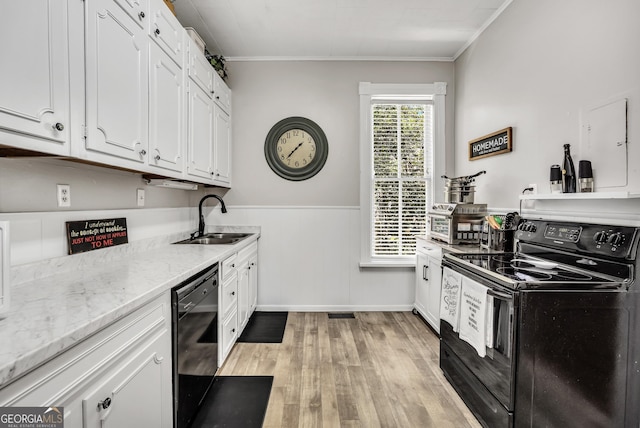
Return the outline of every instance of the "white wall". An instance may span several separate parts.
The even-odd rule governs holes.
[[[228,195],[228,202],[233,205],[304,206],[359,206],[359,106],[358,83],[362,81],[377,83],[432,83],[436,81],[448,82],[447,113],[453,119],[453,64],[444,62],[294,61],[228,62],[230,83],[233,93],[233,189]],[[302,182],[293,182],[282,179],[271,171],[264,158],[264,146],[265,138],[271,127],[280,120],[290,116],[305,116],[320,125],[328,138],[329,150],[327,162],[319,175]],[[448,141],[453,142],[453,121],[449,120],[447,130]]]
[[[230,221],[236,224],[253,224],[262,226],[258,305],[263,308],[308,310],[321,309],[409,309],[414,297],[414,269],[359,269],[359,107],[358,84],[362,81],[377,83],[431,83],[435,81],[448,82],[447,114],[453,118],[453,63],[438,62],[271,61],[228,62],[231,88],[233,92],[233,188],[224,198],[231,207],[225,219],[210,214],[207,222]],[[275,123],[288,116],[305,116],[320,125],[328,137],[329,153],[325,167],[313,178],[300,182],[292,182],[281,178],[271,171],[264,158],[264,138]],[[453,123],[450,119],[447,123],[447,137],[452,143]]]
[[[585,108],[609,100],[624,97],[628,98],[628,127],[629,185],[622,190],[640,192],[640,54],[640,3],[636,0],[617,0],[604,2],[597,0],[515,0],[504,12],[456,61],[455,175],[465,175],[487,169],[487,174],[477,178],[476,202],[485,202],[494,207],[518,208],[518,196],[529,183],[536,183],[541,192],[549,193],[549,167],[562,162],[564,143],[570,143],[576,168],[581,157],[580,149],[582,130],[581,115]],[[514,152],[473,161],[468,161],[468,141],[509,126],[514,130]],[[637,201],[620,204],[611,200],[592,203],[536,203],[536,209],[567,210],[585,215],[589,212],[617,212],[617,207],[637,216],[640,206]],[[591,159],[595,170],[598,166],[598,159]]]

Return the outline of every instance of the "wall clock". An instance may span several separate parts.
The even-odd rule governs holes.
[[[297,181],[305,180],[314,176],[324,167],[328,154],[328,144],[327,139],[323,131],[315,122],[303,117],[290,117],[281,120],[273,126],[266,137],[264,149],[266,161],[272,170],[278,175],[288,180]]]

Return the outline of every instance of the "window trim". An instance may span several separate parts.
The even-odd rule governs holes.
[[[361,220],[360,267],[415,267],[415,256],[377,257],[372,257],[372,204],[371,195],[373,154],[369,147],[372,138],[371,109],[372,99],[384,97],[396,99],[406,97],[432,98],[434,107],[433,139],[434,143],[432,160],[433,164],[431,184],[429,190],[430,194],[434,195],[435,179],[445,173],[445,101],[447,82],[435,82],[431,84],[376,84],[368,82],[360,82],[359,86],[360,106],[360,210]]]

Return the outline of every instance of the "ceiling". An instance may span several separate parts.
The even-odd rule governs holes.
[[[195,28],[211,53],[224,55],[228,60],[255,59],[344,59],[453,60],[505,9],[512,0],[172,0],[178,17],[183,26]]]

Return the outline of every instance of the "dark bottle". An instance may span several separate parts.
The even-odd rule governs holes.
[[[562,169],[563,181],[563,193],[576,193],[576,175],[574,165],[571,157],[570,150],[570,144],[564,144],[564,157]]]

